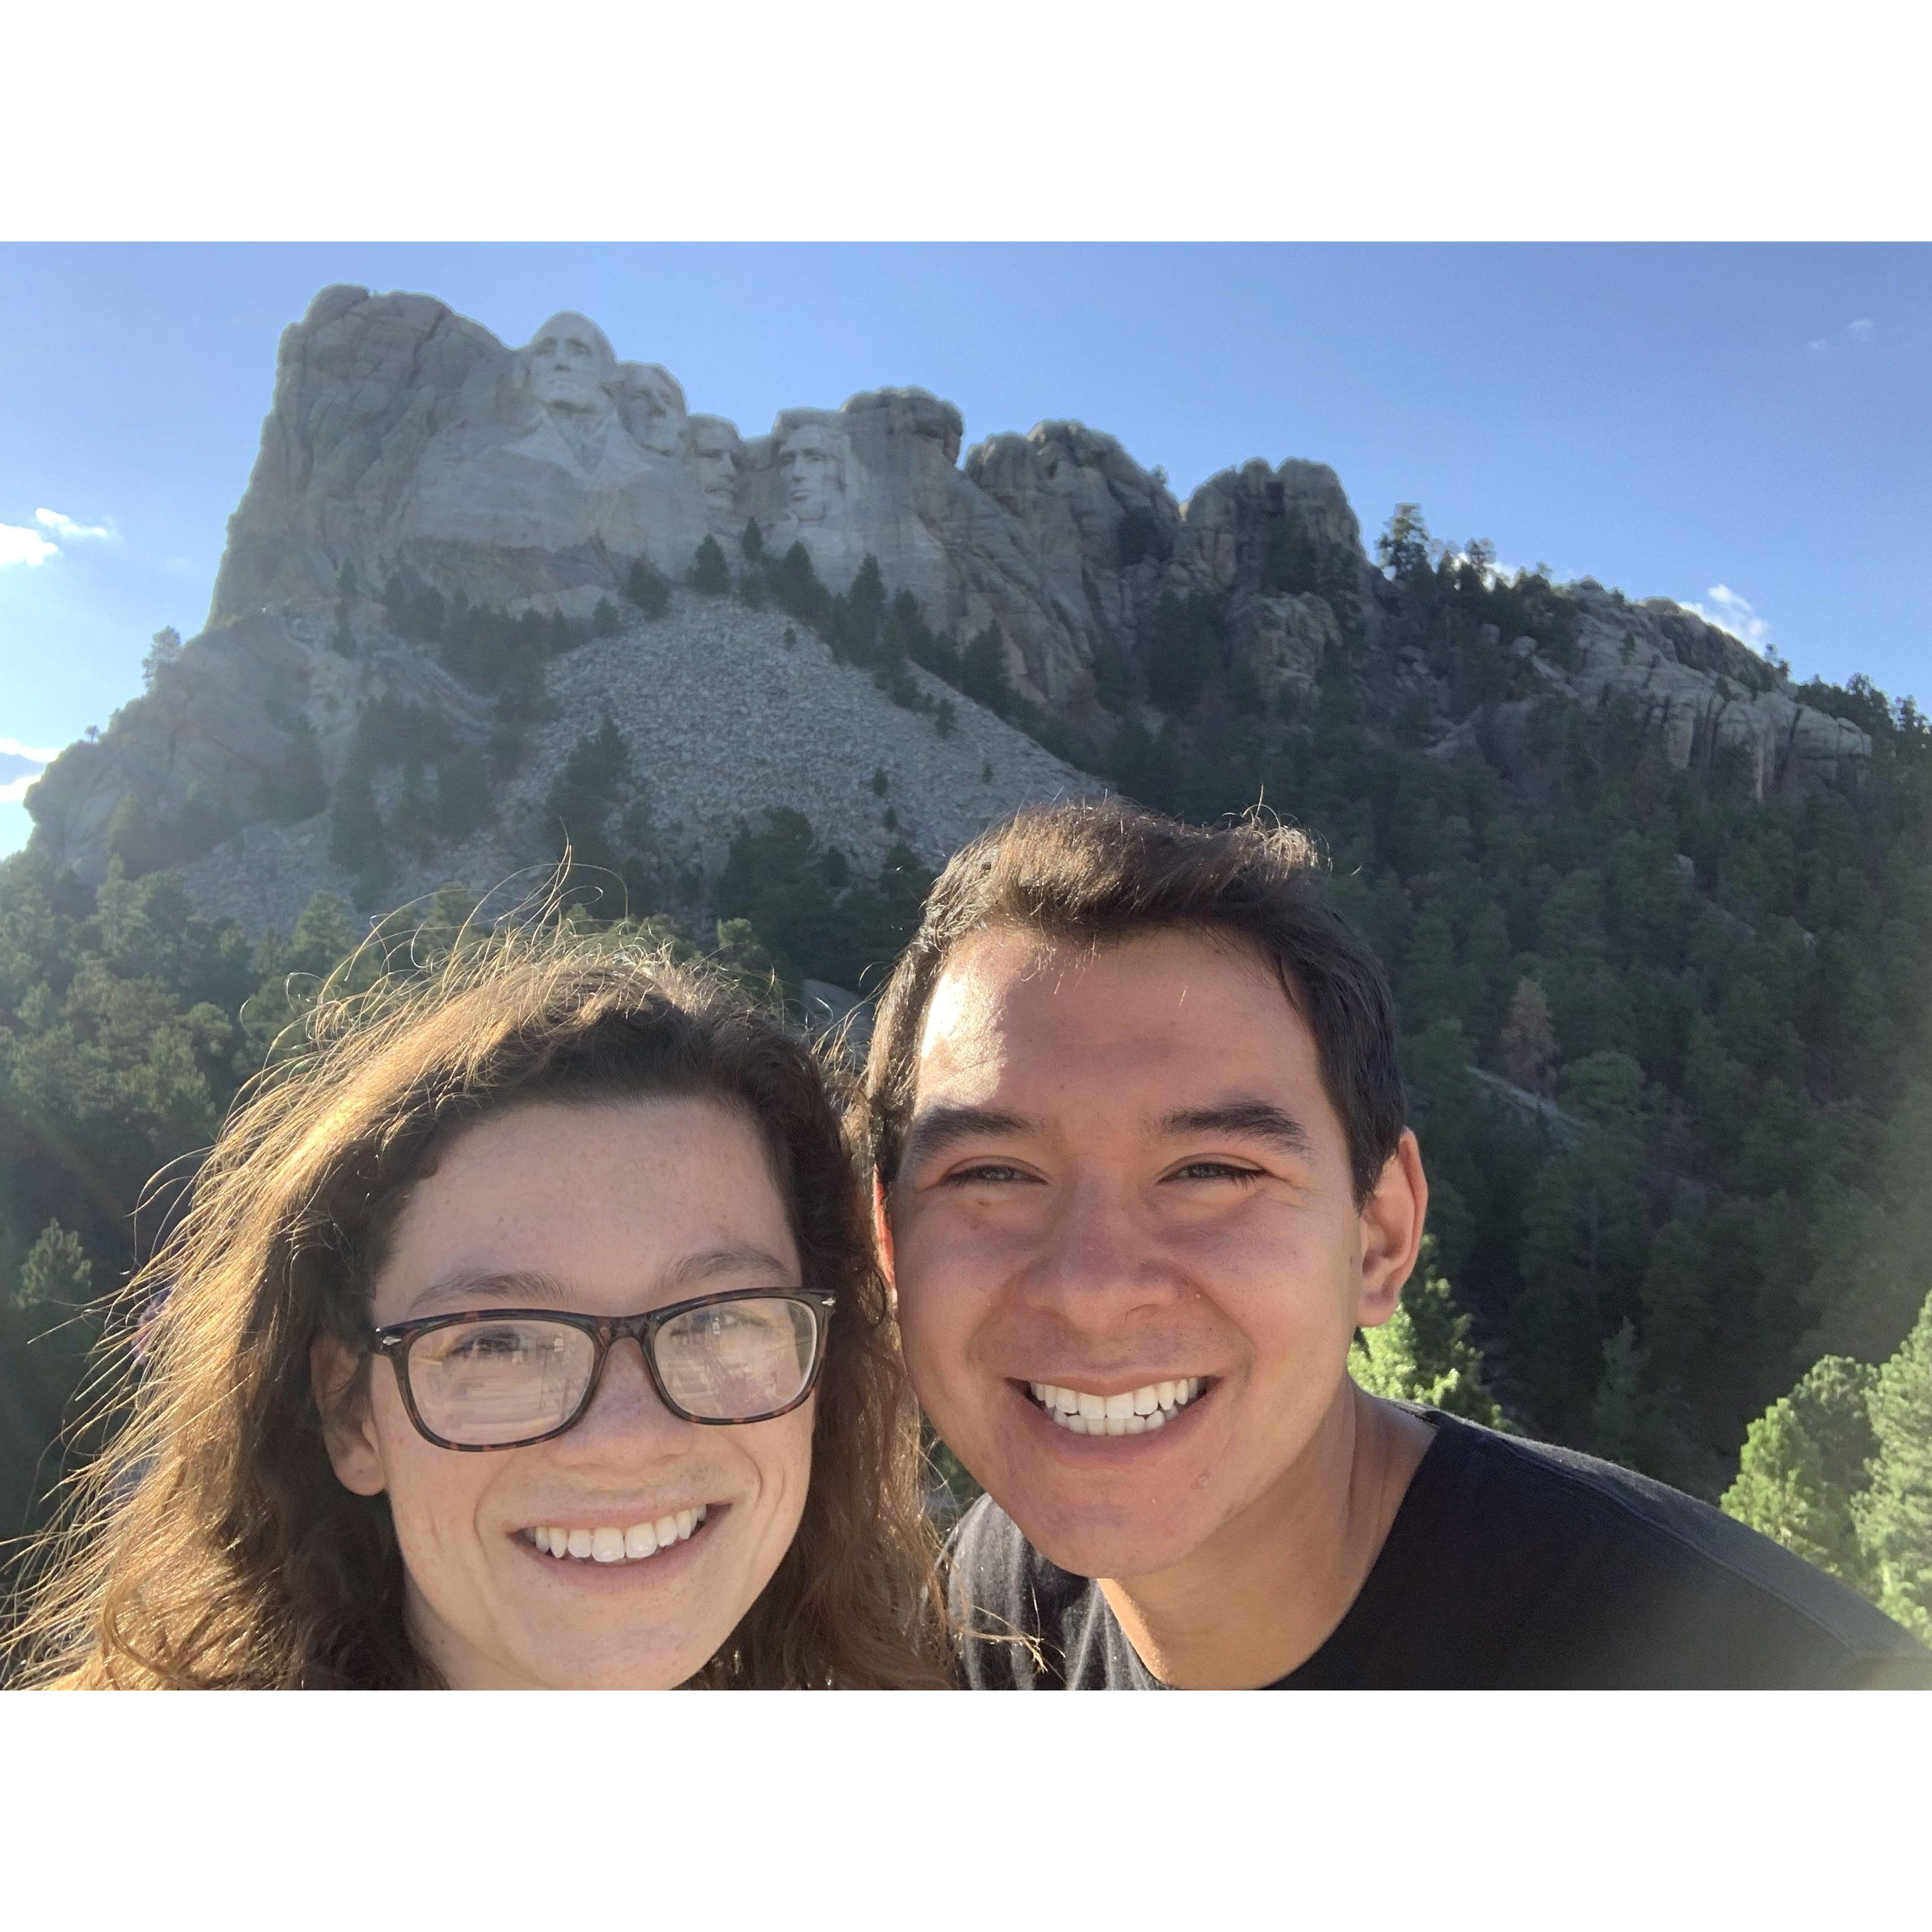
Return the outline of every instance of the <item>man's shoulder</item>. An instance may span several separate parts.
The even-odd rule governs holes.
[[[1901,1628],[1843,1584],[1713,1506],[1655,1480],[1576,1450],[1496,1431],[1434,1411],[1420,1411],[1438,1432],[1429,1459],[1428,1514],[1444,1529],[1478,1523],[1480,1534],[1454,1552],[1441,1552],[1442,1574],[1475,1589],[1474,1564],[1504,1562],[1525,1598],[1519,1660],[1524,1670],[1538,1670],[1538,1647],[1548,1646],[1550,1668],[1587,1631],[1621,1681],[1814,1682],[1862,1681],[1868,1666],[1898,1659],[1910,1672],[1932,1660]]]
[[[982,1495],[962,1515],[946,1542],[949,1604],[960,1648],[963,1672],[970,1688],[1059,1687],[1064,1683],[1069,1650],[1079,1648],[1096,1593],[1090,1580],[1060,1570],[1041,1556],[990,1496]]]

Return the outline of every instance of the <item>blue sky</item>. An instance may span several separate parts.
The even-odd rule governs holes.
[[[190,635],[204,620],[225,530],[254,458],[280,333],[332,281],[430,292],[516,344],[556,308],[580,308],[602,322],[621,356],[661,362],[682,381],[691,405],[761,431],[781,406],[838,404],[858,388],[917,382],[959,404],[968,440],[1067,416],[1111,432],[1183,494],[1215,470],[1251,458],[1308,457],[1334,465],[1371,540],[1398,500],[1417,500],[1438,536],[1491,538],[1502,559],[1695,604],[1790,659],[1798,676],[1869,674],[1890,692],[1932,694],[1932,247],[1854,245],[0,245],[0,852],[16,848],[29,828],[16,794],[40,754],[68,742],[136,693],[150,634],[167,623]]]

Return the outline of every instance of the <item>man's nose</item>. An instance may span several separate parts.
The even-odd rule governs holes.
[[[640,1342],[627,1336],[613,1343],[590,1406],[573,1427],[550,1444],[562,1462],[584,1465],[614,1459],[634,1462],[640,1457],[670,1454],[686,1445],[694,1426],[670,1412],[658,1396],[646,1369]]]
[[[1177,1278],[1129,1190],[1096,1175],[1079,1180],[1064,1192],[1044,1231],[1043,1238],[1024,1271],[1022,1286],[1027,1299],[1073,1325],[1111,1328],[1137,1310],[1170,1304],[1179,1290]]]

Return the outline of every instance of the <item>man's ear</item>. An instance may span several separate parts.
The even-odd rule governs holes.
[[[310,1354],[311,1385],[322,1420],[325,1443],[336,1475],[346,1488],[358,1495],[374,1496],[386,1489],[386,1472],[374,1430],[368,1392],[350,1393],[362,1359],[333,1337],[323,1337],[313,1345]]]
[[[1416,1264],[1425,1222],[1428,1190],[1415,1134],[1406,1128],[1360,1213],[1359,1228],[1361,1244],[1360,1282],[1354,1324],[1358,1328],[1381,1325],[1395,1312],[1402,1289]]]
[[[873,1172],[873,1216],[875,1244],[881,1270],[886,1280],[890,1306],[896,1319],[897,1302],[894,1243],[884,1183],[875,1168]]]

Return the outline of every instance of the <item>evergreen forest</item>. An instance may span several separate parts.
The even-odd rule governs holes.
[[[802,548],[773,559],[750,530],[735,561],[709,539],[686,578],[692,591],[781,608],[936,731],[952,730],[956,707],[906,671],[911,663],[1144,803],[1203,822],[1263,805],[1316,834],[1330,856],[1334,895],[1386,964],[1401,1015],[1403,1067],[1432,1189],[1430,1250],[1396,1320],[1358,1342],[1353,1366],[1364,1384],[1604,1456],[1723,1504],[1932,1636],[1932,1212],[1918,1168],[1932,1143],[1932,1042],[1923,1028],[1932,928],[1932,728],[1911,700],[1814,680],[1792,694],[1862,727],[1874,752],[1856,780],[1760,800],[1721,748],[1681,770],[1634,709],[1545,703],[1531,710],[1534,777],[1511,768],[1481,728],[1496,704],[1522,694],[1521,668],[1493,640],[1529,631],[1561,652],[1566,600],[1543,573],[1498,574],[1482,545],[1437,545],[1405,505],[1380,545],[1386,621],[1372,662],[1352,590],[1285,539],[1268,565],[1276,586],[1328,597],[1341,634],[1306,700],[1261,698],[1228,649],[1228,614],[1209,599],[1162,597],[1139,650],[1096,668],[1106,724],[1080,731],[1015,694],[998,632],[957,641],[935,634],[869,562],[844,592],[820,584]],[[60,1468],[89,1348],[132,1333],[140,1313],[112,1298],[153,1244],[238,1089],[364,934],[340,902],[318,896],[290,932],[256,939],[199,916],[165,855],[125,850],[94,889],[32,847],[0,863],[0,1536],[36,1521]],[[866,878],[797,809],[742,826],[716,878],[679,877],[652,855],[647,796],[609,718],[586,732],[552,794],[576,854],[621,873],[640,928],[722,957],[752,986],[819,980],[865,992],[910,927],[929,876],[904,846]],[[541,670],[506,625],[450,628],[405,584],[390,586],[393,620],[518,716],[541,702]],[[1429,755],[1423,718],[1382,698],[1375,662],[1402,647],[1443,671],[1473,734],[1458,756]],[[476,902],[458,886],[413,910],[392,970],[434,958]],[[332,809],[344,852],[379,855],[385,830],[365,773],[346,775]],[[456,822],[485,807],[482,762],[411,813]],[[640,566],[628,601],[661,613],[670,586]]]

